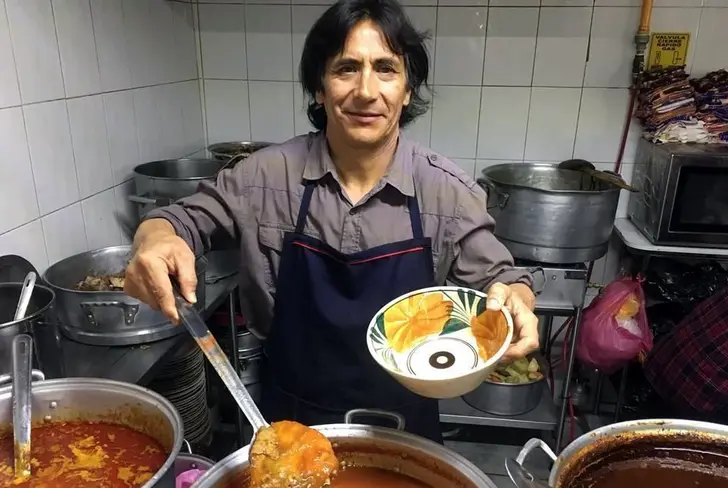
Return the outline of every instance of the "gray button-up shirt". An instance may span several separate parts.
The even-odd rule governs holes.
[[[241,252],[240,290],[243,312],[251,329],[264,337],[270,328],[284,233],[294,231],[306,180],[316,183],[304,232],[347,254],[413,237],[406,197],[417,195],[425,237],[431,237],[436,284],[448,282],[484,291],[495,282],[532,284],[531,275],[513,267],[513,257],[493,235],[494,221],[486,211],[486,193],[453,162],[401,136],[393,161],[383,179],[356,204],[352,204],[341,188],[323,133],[311,133],[258,151],[232,169],[221,172],[215,184],[202,183],[198,193],[169,206],[151,211],[146,218],[166,218],[197,255],[222,245],[225,240],[236,240]]]

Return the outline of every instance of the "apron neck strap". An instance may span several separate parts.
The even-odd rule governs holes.
[[[305,188],[300,207],[295,230],[296,234],[302,234],[304,230],[307,216],[313,192],[316,185],[312,182],[308,182],[305,184]]]
[[[423,238],[423,231],[418,202],[416,195],[414,196],[408,196],[407,198],[410,217],[413,235],[414,239],[419,239]]]
[[[299,234],[303,233],[310,204],[313,192],[316,185],[312,182],[308,182],[305,186],[304,192],[299,210],[295,231]],[[424,236],[422,225],[418,201],[416,196],[407,196],[407,203],[409,211],[413,235],[414,239],[420,239]]]

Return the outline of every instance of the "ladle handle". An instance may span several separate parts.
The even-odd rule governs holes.
[[[18,478],[30,475],[31,469],[31,420],[32,416],[31,381],[33,342],[29,335],[22,334],[14,337],[12,345],[12,372],[13,376],[12,391],[12,409],[13,419],[15,475]]]
[[[14,317],[14,321],[20,320],[24,318],[30,301],[37,277],[35,272],[31,271],[26,276],[22,286],[19,300]]]
[[[255,432],[268,425],[260,411],[225,354],[220,347],[217,341],[192,305],[183,298],[179,292],[175,290],[175,300],[180,319],[195,340],[214,368],[249,421]]]

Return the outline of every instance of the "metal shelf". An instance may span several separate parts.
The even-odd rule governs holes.
[[[516,428],[548,431],[552,431],[556,428],[558,421],[558,414],[548,388],[544,388],[541,403],[532,411],[522,415],[509,417],[489,414],[476,409],[468,404],[461,397],[440,401],[440,421],[446,423]]]

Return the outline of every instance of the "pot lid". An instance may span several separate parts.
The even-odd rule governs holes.
[[[4,256],[0,256],[0,283],[22,283],[28,273],[32,271],[38,275],[37,271],[31,263],[21,256],[15,255],[6,255]]]

